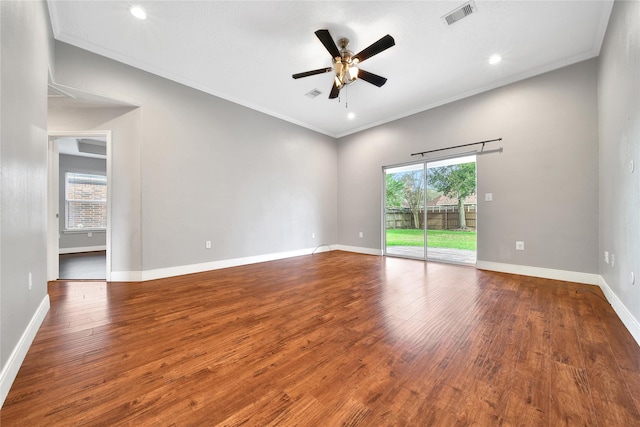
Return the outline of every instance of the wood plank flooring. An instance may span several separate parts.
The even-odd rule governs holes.
[[[481,271],[468,267],[362,255],[337,251],[142,283],[58,282],[50,283],[51,310],[40,329],[0,413],[1,426],[215,426],[357,426],[640,426],[640,350],[597,288],[593,286]]]

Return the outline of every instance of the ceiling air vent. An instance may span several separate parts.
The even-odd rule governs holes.
[[[316,88],[305,94],[306,97],[310,98],[314,98],[321,94],[322,92]]]
[[[474,1],[470,1],[455,9],[449,13],[442,17],[449,26],[476,11],[476,6]]]

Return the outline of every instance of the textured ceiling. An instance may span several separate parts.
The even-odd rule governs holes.
[[[593,57],[598,55],[612,6],[612,1],[475,1],[477,12],[449,26],[441,17],[465,2],[461,1],[357,1],[345,2],[309,1],[138,1],[146,10],[148,18],[142,22],[129,14],[130,1],[49,1],[54,35],[57,39],[271,115],[335,137],[342,136],[515,81]],[[327,100],[332,83],[331,73],[293,80],[291,74],[331,66],[331,57],[313,33],[319,29],[328,29],[336,40],[344,36],[351,40],[350,49],[356,53],[388,33],[394,37],[396,45],[363,63],[361,68],[389,79],[381,89],[363,81],[357,81],[341,92],[340,100]],[[490,65],[487,58],[496,53],[504,58],[499,64]],[[323,93],[312,100],[304,94],[316,88]],[[354,120],[347,117],[348,111],[355,114]]]

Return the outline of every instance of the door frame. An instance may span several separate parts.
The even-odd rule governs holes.
[[[47,205],[48,209],[47,216],[47,281],[57,280],[59,276],[59,238],[60,234],[59,223],[60,208],[59,203],[59,152],[57,138],[67,138],[71,137],[86,138],[98,137],[105,138],[106,142],[107,205],[106,250],[106,281],[110,281],[112,271],[111,254],[112,229],[111,225],[112,215],[112,135],[110,130],[82,130],[78,131],[48,131],[48,190],[47,194],[48,200]]]

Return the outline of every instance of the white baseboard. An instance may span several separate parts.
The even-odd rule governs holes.
[[[47,294],[41,302],[39,306],[10,356],[0,374],[0,408],[2,407],[27,353],[44,319],[50,308],[50,300]]]
[[[382,256],[384,252],[380,249],[376,249],[363,247],[350,246],[346,245],[335,244],[337,245],[332,245],[332,250],[339,250],[364,254]]]
[[[477,269],[501,272],[513,274],[573,282],[587,284],[596,285],[600,285],[600,276],[596,274],[570,271],[528,266],[509,264],[478,260],[476,264]]]
[[[106,245],[101,245],[103,246],[88,246],[84,247],[68,248],[60,248],[59,250],[59,254],[82,253],[87,252],[106,251]]]
[[[142,280],[145,281],[177,276],[208,271],[269,261],[270,261],[311,254],[315,248],[309,248],[300,250],[268,254],[239,258],[216,261],[191,265],[187,265],[142,271]]]
[[[631,334],[638,345],[640,345],[640,323],[631,313],[609,286],[603,278],[599,276],[600,279],[598,283],[610,304],[627,329]]]
[[[142,271],[112,271],[110,275],[109,282],[142,282]]]
[[[208,271],[263,262],[271,261],[299,256],[308,255],[332,250],[333,246],[323,245],[316,248],[309,248],[298,250],[231,259],[195,264],[140,271],[112,271],[110,277],[110,281],[115,282],[135,282],[153,280]]]

